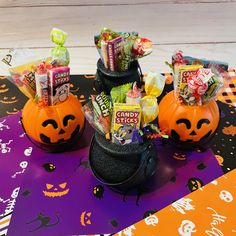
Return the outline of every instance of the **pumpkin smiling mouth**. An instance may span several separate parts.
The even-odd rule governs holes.
[[[51,141],[50,137],[47,136],[43,134],[40,134],[40,138],[43,143],[50,144],[59,144],[64,142],[68,140],[63,139],[65,138],[60,139],[59,138],[57,142],[51,142]],[[74,137],[80,130],[80,125],[77,125],[77,126],[73,132],[72,133],[70,139]]]
[[[4,100],[0,100],[1,103],[6,104],[12,104],[17,102],[19,100],[15,99],[17,100],[8,100],[2,99]]]
[[[53,192],[43,191],[44,195],[48,197],[58,197],[63,196],[67,194],[68,194],[69,190],[70,189],[66,189],[66,190],[59,192]]]
[[[180,139],[180,135],[174,130],[172,128],[171,133],[171,137],[176,141],[188,142],[186,143],[191,142],[195,141],[192,139],[188,139],[184,141],[183,141]],[[212,131],[211,129],[208,133],[198,140],[201,141],[207,139],[212,133]],[[190,135],[194,136],[196,135],[195,131],[193,135],[193,133],[191,134],[190,132]]]

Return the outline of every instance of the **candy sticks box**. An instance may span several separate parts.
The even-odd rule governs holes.
[[[57,68],[53,68],[48,70],[48,76],[49,96],[49,105],[55,105],[59,103],[63,102],[68,98],[70,85],[70,68],[68,67],[59,67]]]
[[[112,136],[112,141],[117,144],[124,145],[133,142],[134,138],[135,132],[137,133],[139,130],[140,126],[141,114],[141,110],[140,105],[127,104],[121,103],[114,103],[113,111],[112,128],[113,138]]]

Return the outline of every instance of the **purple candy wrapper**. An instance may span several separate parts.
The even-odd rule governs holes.
[[[121,36],[109,41],[108,41],[107,45],[108,59],[109,69],[112,71],[117,71],[118,69],[118,64],[119,58],[121,54],[122,48],[123,37]]]

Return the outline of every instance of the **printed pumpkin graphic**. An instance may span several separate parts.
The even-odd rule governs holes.
[[[172,91],[165,96],[161,101],[159,107],[160,110],[158,118],[159,124],[161,129],[165,130],[172,140],[178,143],[191,144],[206,143],[215,133],[219,123],[220,116],[218,107],[215,101],[211,101],[201,106],[188,106],[180,104],[174,97],[174,92]]]
[[[202,181],[203,180],[201,180],[198,178],[190,178],[188,181],[187,186],[191,192],[195,191],[200,188],[204,185]]]
[[[74,95],[70,94],[68,99],[64,102],[54,106],[39,107],[35,102],[31,99],[27,102],[23,110],[22,115],[22,121],[27,134],[32,138],[38,142],[46,144],[59,144],[69,140],[81,133],[83,129],[85,120],[84,116],[81,110],[82,106],[78,100]]]
[[[6,104],[10,104],[15,103],[19,100],[14,96],[12,97],[2,97],[4,98],[0,100],[1,103]]]
[[[91,225],[91,221],[90,218],[92,213],[91,212],[83,211],[80,217],[80,222],[82,226]]]
[[[4,93],[8,91],[10,89],[6,87],[8,86],[6,84],[2,84],[1,86],[0,84],[0,93]]]
[[[44,195],[47,197],[61,197],[68,194],[69,190],[69,188],[67,188],[67,183],[65,182],[58,185],[58,186],[53,184],[47,183],[46,186],[46,190],[43,190]]]

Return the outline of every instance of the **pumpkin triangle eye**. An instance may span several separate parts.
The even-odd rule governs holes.
[[[91,216],[91,212],[88,212],[87,215],[89,218]]]
[[[66,182],[59,185],[63,190],[66,186],[67,184],[67,183]]]
[[[50,189],[54,186],[52,184],[46,184],[47,189]]]
[[[91,224],[91,221],[89,219],[85,222],[88,224]]]

